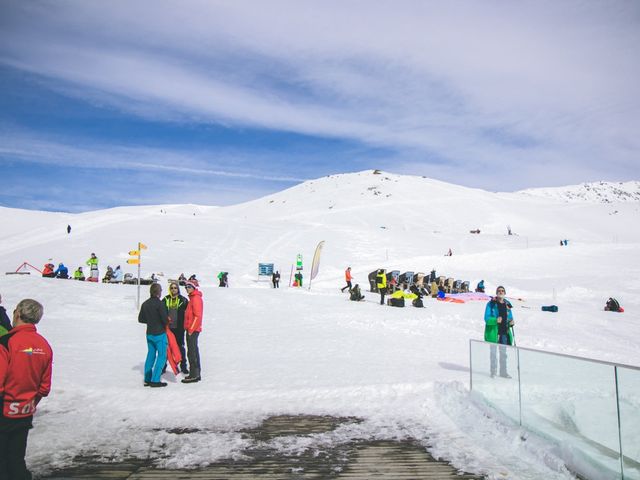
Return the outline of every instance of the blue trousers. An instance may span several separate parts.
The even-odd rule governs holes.
[[[166,332],[158,335],[146,335],[148,348],[144,371],[144,382],[160,382],[162,371],[167,360],[167,354],[168,342]]]

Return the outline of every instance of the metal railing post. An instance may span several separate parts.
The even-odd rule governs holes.
[[[622,480],[624,480],[624,459],[622,443],[621,426],[620,402],[619,395],[618,372],[618,367],[614,366],[615,385],[616,397],[617,419],[618,424],[619,442],[620,463],[621,469],[621,476]]]
[[[470,360],[469,358],[470,372],[470,391],[474,390],[473,389],[473,377],[472,350],[472,341],[470,338],[469,343],[469,352]]]
[[[520,357],[520,349],[517,347],[515,347],[517,352],[517,363],[518,379],[518,383],[519,405],[519,424],[522,428],[522,403],[521,384],[521,380]]]

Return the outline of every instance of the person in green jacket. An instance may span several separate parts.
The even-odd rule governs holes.
[[[513,345],[513,334],[512,327],[514,323],[511,303],[505,298],[506,290],[503,286],[499,286],[496,290],[496,296],[491,299],[486,305],[484,318],[485,324],[484,338],[486,342],[497,343],[503,345]],[[505,347],[500,347],[500,376],[506,378],[511,378],[507,372],[507,355]],[[491,347],[490,366],[490,371],[491,377],[495,377],[497,370],[496,351],[496,347]]]
[[[84,281],[85,280],[85,276],[81,266],[80,265],[76,271],[75,271],[73,276],[74,280]]]
[[[380,304],[384,306],[384,298],[387,291],[387,283],[386,274],[384,269],[379,269],[376,278],[377,283],[377,287],[380,293],[381,297]]]
[[[87,260],[86,265],[90,267],[90,281],[97,282],[98,282],[99,278],[98,261],[98,259],[95,253],[92,253],[90,258]]]

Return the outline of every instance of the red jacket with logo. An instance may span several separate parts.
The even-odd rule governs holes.
[[[185,330],[192,335],[195,331],[200,332],[202,331],[202,324],[203,306],[202,293],[200,290],[194,289],[189,294],[189,302],[185,311],[184,326]]]
[[[52,360],[53,356],[52,349],[44,337],[37,333],[36,326],[32,324],[23,324],[13,328],[9,333],[0,338],[0,395],[2,399],[3,417],[16,419],[32,416],[36,410],[36,405],[41,398],[49,394],[51,386]]]

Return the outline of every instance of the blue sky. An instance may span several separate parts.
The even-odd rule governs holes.
[[[201,1],[55,1],[21,2],[0,0],[0,206],[78,212],[131,204],[194,203],[225,205],[253,199],[323,175],[377,168],[397,173],[422,175],[454,183],[497,191],[605,180],[637,180],[640,163],[640,61],[640,3],[633,1],[430,2],[416,1],[235,2]]]

